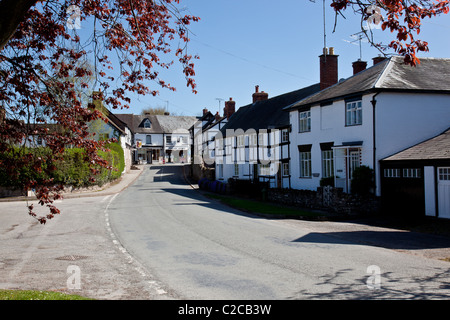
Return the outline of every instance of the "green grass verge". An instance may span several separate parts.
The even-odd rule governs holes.
[[[280,206],[272,204],[265,202],[247,199],[231,197],[208,193],[204,193],[207,197],[218,200],[223,203],[235,208],[243,210],[249,212],[259,214],[271,215],[276,216],[293,216],[309,218],[314,218],[323,216],[325,215],[315,212],[307,211],[290,207]]]
[[[72,295],[58,292],[48,291],[23,290],[22,290],[0,290],[0,300],[93,300],[91,299],[76,295]]]

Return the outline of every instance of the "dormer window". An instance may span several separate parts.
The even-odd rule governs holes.
[[[151,128],[151,123],[149,119],[145,119],[144,122],[144,128]]]

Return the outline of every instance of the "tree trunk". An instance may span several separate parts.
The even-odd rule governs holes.
[[[12,36],[13,36],[18,26],[23,20],[26,13],[34,4],[38,2],[37,0],[0,0],[0,51],[2,51],[4,47]]]

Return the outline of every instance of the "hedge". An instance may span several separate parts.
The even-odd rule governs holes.
[[[120,177],[125,167],[124,154],[123,150],[119,143],[113,143],[106,146],[110,151],[97,151],[101,157],[109,162],[113,169],[109,170],[105,168],[99,167],[100,173],[95,176],[95,182],[90,181],[92,174],[88,163],[85,158],[85,150],[78,148],[66,149],[63,156],[63,160],[58,160],[54,162],[56,169],[52,171],[47,170],[47,161],[43,161],[40,173],[26,163],[18,164],[18,169],[13,176],[0,167],[0,185],[7,187],[21,188],[24,181],[35,180],[39,182],[50,178],[54,178],[54,183],[77,188],[97,185],[101,186]],[[29,154],[34,157],[39,156],[45,159],[50,159],[51,153],[50,148],[40,147],[38,148],[17,148],[7,153],[0,154],[0,160],[14,161],[20,159],[19,154]]]

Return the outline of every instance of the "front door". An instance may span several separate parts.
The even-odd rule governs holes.
[[[147,153],[147,163],[150,164],[152,163],[152,150],[148,150]]]
[[[450,167],[442,167],[438,169],[438,209],[439,217],[446,218],[450,219]]]
[[[360,148],[355,148],[342,147],[338,148],[333,148],[334,159],[335,181],[335,187],[342,188],[345,193],[350,193],[350,189],[353,172],[356,168],[360,167]]]

